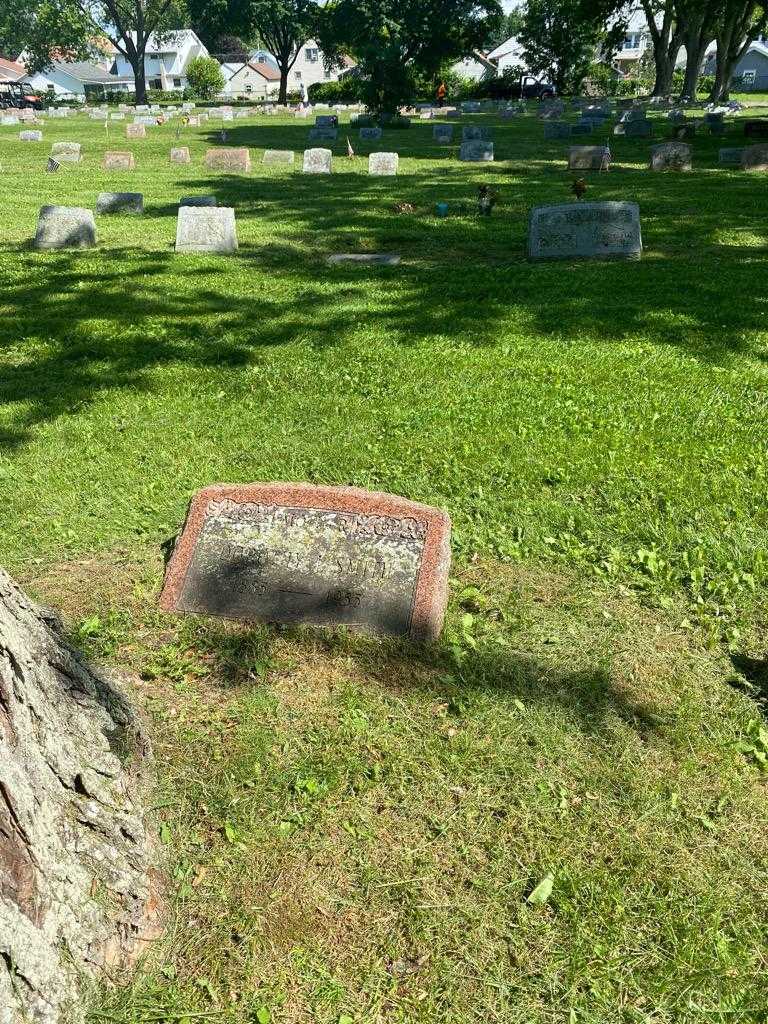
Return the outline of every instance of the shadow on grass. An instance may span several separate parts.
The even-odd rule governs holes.
[[[524,259],[528,209],[540,203],[568,201],[571,175],[547,161],[568,147],[530,137],[543,131],[540,123],[528,117],[522,138],[513,127],[497,126],[497,137],[517,146],[516,163],[460,166],[447,157],[456,149],[431,142],[431,123],[387,135],[374,149],[387,149],[394,138],[402,156],[447,156],[444,162],[394,179],[368,178],[364,161],[337,157],[330,177],[285,173],[177,179],[178,195],[210,192],[236,210],[239,221],[264,225],[264,244],[242,237],[239,253],[231,257],[174,255],[173,204],[147,208],[147,220],[167,224],[167,250],[141,249],[141,224],[135,221],[136,247],[39,254],[17,246],[0,248],[3,315],[0,325],[0,353],[28,340],[31,350],[13,358],[0,373],[0,404],[19,403],[0,435],[4,447],[24,443],[33,427],[92,401],[106,388],[152,389],[148,373],[160,365],[245,367],[263,350],[297,341],[322,348],[354,342],[360,326],[370,324],[387,340],[407,347],[434,338],[462,345],[495,346],[511,335],[548,336],[567,344],[587,335],[608,346],[627,339],[676,348],[701,361],[726,366],[736,357],[767,361],[760,335],[766,328],[768,248],[754,239],[764,235],[764,191],[756,177],[708,170],[684,175],[656,175],[628,167],[590,178],[588,199],[626,199],[640,202],[646,251],[642,262],[531,264]],[[307,126],[229,126],[227,145],[305,146]],[[327,266],[326,256],[339,251],[398,252],[404,260],[398,269]],[[471,214],[479,182],[498,184],[501,203],[491,219]],[[649,143],[621,141],[621,154],[647,160]],[[440,221],[432,213],[436,201],[445,199],[458,214]],[[409,216],[394,212],[395,201],[413,203],[417,212]],[[702,140],[710,156],[724,140]]]

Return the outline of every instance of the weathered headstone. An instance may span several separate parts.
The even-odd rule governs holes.
[[[741,165],[744,170],[751,171],[758,171],[763,172],[768,171],[768,144],[758,144],[744,148],[742,154],[742,161]]]
[[[34,241],[34,248],[42,250],[72,248],[90,248],[96,245],[96,232],[94,216],[91,210],[82,208],[48,205],[42,207],[39,214],[36,233]]]
[[[125,112],[114,112],[110,114],[110,121],[125,121]]]
[[[623,135],[626,137],[640,138],[651,137],[653,132],[652,121],[640,118],[636,118],[625,122],[617,124],[614,128],[614,135]]]
[[[359,137],[361,141],[377,141],[381,139],[383,134],[381,127],[362,127],[359,131]]]
[[[170,151],[170,162],[177,164],[189,164],[191,161],[190,152],[188,147],[172,147]]]
[[[135,159],[132,152],[122,151],[109,151],[104,154],[102,164],[103,170],[116,171],[123,171],[135,169]]]
[[[338,128],[338,115],[317,115],[315,119],[315,126],[319,128]]]
[[[309,141],[336,141],[338,137],[338,130],[333,127],[314,127],[309,130],[308,137]]]
[[[695,139],[697,126],[695,122],[687,122],[683,123],[677,123],[673,125],[671,132],[673,139],[680,141],[692,140]]]
[[[741,167],[743,158],[744,151],[744,147],[731,147],[727,148],[720,148],[718,157],[720,165],[727,166],[734,166]]]
[[[544,140],[551,140],[569,138],[572,133],[572,126],[566,122],[554,121],[547,121],[544,125]]]
[[[203,195],[199,196],[182,197],[179,202],[179,207],[217,207],[217,197],[209,195]]]
[[[225,207],[206,207],[185,205],[179,207],[177,223],[176,252],[198,252],[231,253],[237,250],[238,246],[234,208]]]
[[[262,162],[265,165],[293,166],[295,161],[295,155],[294,151],[282,150],[276,150],[268,149],[264,151]]]
[[[399,155],[396,153],[388,153],[381,152],[369,154],[369,175],[374,176],[393,176],[397,175],[399,163]]]
[[[609,148],[604,146],[574,146],[569,148],[568,159],[568,169],[581,171],[588,170],[606,171],[610,168],[611,160],[611,152]]]
[[[451,125],[440,124],[433,127],[433,136],[434,140],[442,144],[451,143],[453,139],[453,126]]]
[[[36,130],[25,130],[20,132],[19,137],[20,141],[31,142],[41,142],[43,139],[43,135],[42,131]]]
[[[205,167],[212,170],[227,171],[231,173],[250,173],[251,169],[250,151],[246,148],[223,148],[208,149],[205,158]]]
[[[52,145],[51,154],[59,163],[78,163],[82,160],[81,149],[81,144],[72,142],[57,142]]]
[[[492,137],[492,129],[486,127],[474,125],[465,125],[462,130],[462,142],[473,141],[491,141]]]
[[[492,162],[494,159],[494,143],[480,140],[462,142],[460,149],[459,160],[465,162]]]
[[[528,237],[528,256],[532,260],[590,258],[607,259],[611,258],[636,259],[641,258],[642,248],[639,208],[636,204],[625,202],[580,202],[534,208],[530,215]]]
[[[751,119],[743,121],[743,129],[745,137],[768,137],[768,119]]]
[[[692,151],[690,146],[682,142],[672,141],[653,147],[651,153],[650,169],[654,171],[690,171],[692,167]]]
[[[144,124],[130,124],[126,126],[126,139],[138,139],[146,137],[146,128]]]
[[[126,213],[135,214],[143,214],[144,210],[143,193],[118,193],[104,192],[97,195],[96,212],[100,214]]]
[[[303,172],[309,174],[330,174],[332,171],[332,151],[328,149],[316,148],[304,150],[303,165]]]
[[[167,570],[160,602],[165,610],[255,622],[299,623],[315,626],[344,626],[354,630],[426,641],[436,640],[441,632],[447,596],[447,582],[450,565],[450,520],[443,511],[392,495],[343,487],[325,487],[297,484],[257,484],[207,487],[194,496]]]

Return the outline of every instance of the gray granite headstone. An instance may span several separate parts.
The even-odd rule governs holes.
[[[191,160],[190,152],[188,147],[172,147],[170,151],[170,162],[177,164],[189,164]]]
[[[96,230],[94,216],[90,209],[49,205],[41,208],[39,215],[34,243],[34,247],[39,250],[77,248],[92,248],[96,243]]]
[[[553,121],[549,121],[544,124],[544,140],[566,139],[570,137],[572,133],[572,126],[565,122]]]
[[[338,115],[317,115],[315,119],[315,126],[319,128],[338,128]]]
[[[237,250],[238,244],[234,209],[227,207],[196,207],[188,206],[179,206],[177,223],[176,252],[196,252],[231,253]]]
[[[626,137],[640,138],[652,136],[652,121],[638,118],[622,123],[617,124],[614,128],[614,135],[622,135]]]
[[[295,155],[294,151],[282,150],[276,150],[268,149],[264,151],[262,162],[265,165],[277,165],[292,166],[295,161]]]
[[[743,158],[744,151],[743,147],[720,148],[719,152],[719,164],[725,166],[734,166],[741,167]]]
[[[137,193],[119,193],[103,192],[97,197],[96,212],[100,214],[126,213],[135,214],[143,214],[144,210],[143,194]]]
[[[359,137],[361,141],[377,141],[381,139],[383,133],[381,127],[362,127],[359,131]]]
[[[611,162],[611,152],[608,147],[600,146],[574,146],[569,148],[568,163],[568,169],[581,171],[588,170],[608,170]]]
[[[20,131],[19,137],[20,141],[31,142],[41,142],[43,139],[43,131],[31,130]]]
[[[692,154],[691,147],[683,142],[673,141],[652,147],[650,167],[652,171],[690,171],[692,167]]]
[[[146,138],[146,128],[144,124],[138,123],[140,124],[132,124],[126,125],[126,138],[131,139]]]
[[[434,140],[440,143],[451,143],[453,139],[453,132],[454,130],[452,125],[435,125],[433,129],[433,136]]]
[[[463,142],[460,148],[459,159],[464,162],[492,162],[494,159],[494,143],[480,140],[472,141]]]
[[[199,196],[182,197],[179,202],[179,207],[217,207],[218,205],[216,196],[208,195],[203,195]]]
[[[51,154],[59,163],[78,163],[82,160],[81,151],[81,144],[72,142],[57,142],[52,145]]]
[[[303,165],[303,172],[307,174],[330,174],[332,171],[332,151],[328,149],[316,148],[304,150]]]
[[[759,144],[749,146],[744,148],[742,154],[742,162],[741,166],[748,171],[758,171],[763,172],[768,171],[768,144]]]
[[[491,141],[492,137],[492,129],[485,127],[474,125],[465,125],[462,130],[462,142],[473,141]]]
[[[639,211],[637,204],[626,202],[576,202],[565,204],[533,208],[530,215],[528,237],[528,255],[531,260],[558,259],[640,259],[642,252],[642,244]]]
[[[324,127],[315,127],[310,129],[308,135],[309,141],[336,141],[338,137],[338,130],[334,127]]]
[[[369,154],[369,175],[374,176],[393,176],[397,175],[399,162],[399,155],[396,153],[387,153],[382,152]]]

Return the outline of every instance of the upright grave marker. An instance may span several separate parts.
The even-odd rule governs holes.
[[[492,162],[494,159],[494,146],[493,142],[479,140],[463,141],[460,148],[459,157],[460,161],[465,162]]]
[[[433,127],[433,136],[434,140],[442,144],[451,143],[453,139],[453,125],[440,124]]]
[[[40,250],[74,248],[90,248],[96,245],[96,230],[94,216],[90,210],[82,208],[48,205],[42,207],[39,214],[34,242],[34,247]]]
[[[189,164],[191,161],[190,152],[188,147],[172,147],[170,151],[170,162],[177,164]]]
[[[386,153],[381,152],[369,154],[369,175],[374,176],[396,176],[398,172],[399,160],[399,155],[396,153]]]
[[[569,148],[568,163],[568,170],[589,170],[606,171],[610,168],[611,158],[611,152],[608,147],[596,146],[574,146]]]
[[[53,144],[50,155],[60,163],[78,163],[82,160],[81,148],[81,144],[73,142],[58,142]]]
[[[642,251],[639,208],[636,204],[627,202],[580,202],[534,208],[530,213],[528,239],[528,257],[533,260],[552,259],[597,258],[640,259]]]
[[[411,502],[398,496],[350,488],[276,483],[245,485],[215,485],[199,491],[193,499],[166,573],[160,604],[167,611],[203,614],[253,622],[301,623],[316,626],[343,626],[355,630],[432,642],[440,635],[444,616],[450,560],[450,520],[442,510]]]
[[[25,130],[20,132],[19,137],[20,141],[31,142],[41,142],[43,139],[43,135],[42,131],[36,130]]]
[[[741,165],[744,170],[764,172],[768,170],[768,144],[759,144],[743,148]]]
[[[111,151],[105,153],[103,159],[102,164],[103,170],[116,171],[120,171],[131,170],[135,168],[135,160],[132,152],[122,151]]]
[[[650,169],[654,171],[690,171],[692,167],[692,154],[691,147],[684,143],[675,141],[662,144],[652,148],[651,155]]]
[[[234,208],[184,205],[179,207],[177,223],[176,252],[194,252],[231,253],[237,250],[238,244],[236,230],[235,213]]]
[[[146,138],[146,128],[144,124],[133,124],[126,125],[126,139],[133,139]]]
[[[206,168],[213,170],[229,171],[231,173],[250,173],[251,169],[250,151],[246,148],[227,148],[210,149],[206,152],[205,163]]]
[[[280,150],[273,150],[269,149],[264,151],[262,161],[262,165],[293,166],[295,161],[295,155],[294,151]]]
[[[143,214],[144,210],[143,193],[119,193],[103,192],[97,197],[96,210],[97,214],[111,214],[120,213]]]
[[[332,151],[328,149],[316,148],[304,150],[303,165],[303,172],[307,174],[331,174],[332,170]]]
[[[381,127],[363,127],[359,129],[359,137],[361,141],[377,141],[381,139],[383,134]]]

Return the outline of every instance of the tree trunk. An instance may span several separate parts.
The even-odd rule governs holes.
[[[0,1020],[2,1024],[78,1022],[83,1014],[77,1003],[80,978],[96,981],[130,966],[146,941],[158,935],[158,915],[151,847],[142,820],[139,796],[147,779],[135,770],[147,761],[149,747],[127,701],[102,674],[95,674],[66,643],[54,614],[32,603],[0,569]]]
[[[759,18],[755,17],[758,6],[756,0],[741,0],[739,5],[733,4],[729,6],[725,14],[718,22],[716,37],[717,47],[715,81],[709,98],[711,102],[720,102],[728,99],[733,72],[737,63],[747,50],[752,40],[764,31],[768,14],[762,13]]]
[[[144,54],[137,55],[136,63],[133,66],[135,85],[135,104],[140,105],[147,105],[147,93]]]
[[[696,99],[698,81],[700,76],[706,44],[698,33],[688,36],[685,41],[685,46],[687,58],[684,80],[681,97],[695,101]]]
[[[644,0],[641,4],[646,18],[652,43],[655,71],[655,80],[652,92],[653,97],[669,95],[672,91],[675,66],[681,44],[679,31],[674,14],[672,0],[666,0],[661,25],[657,25],[654,5],[648,0]]]
[[[280,82],[278,98],[278,103],[282,105],[287,104],[288,80],[289,68],[281,64],[279,68],[280,72]]]

